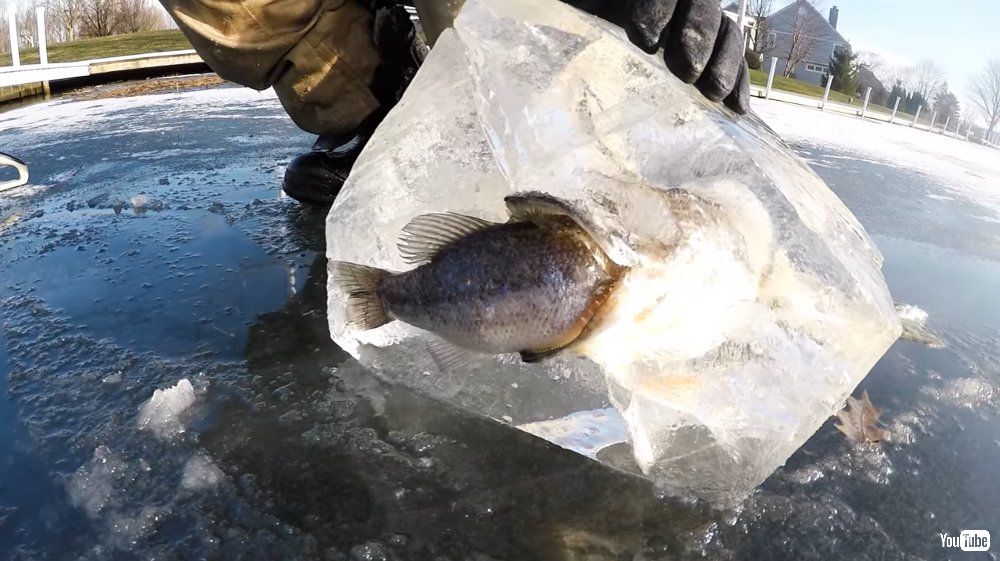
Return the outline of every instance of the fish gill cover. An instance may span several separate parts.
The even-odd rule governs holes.
[[[740,119],[673,77],[657,59],[632,46],[619,29],[553,0],[469,0],[456,22],[439,40],[404,97],[371,139],[327,219],[328,258],[397,271],[410,269],[396,247],[405,224],[424,213],[454,212],[502,223],[509,218],[503,199],[512,193],[539,192],[564,202],[585,220],[608,257],[629,269],[585,339],[570,350],[536,364],[524,364],[517,355],[482,356],[454,368],[440,368],[431,355],[438,337],[398,321],[364,332],[347,322],[347,295],[333,282],[329,288],[329,319],[332,338],[384,378],[527,431],[621,469],[640,472],[671,493],[724,505],[739,501],[791,455],[834,412],[899,335],[901,326],[881,273],[881,256],[860,224],[824,183],[754,116]]]

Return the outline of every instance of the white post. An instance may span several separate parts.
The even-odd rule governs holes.
[[[11,56],[12,60],[12,66],[16,67],[20,66],[19,50],[18,45],[17,21],[15,9],[13,2],[7,2],[7,15],[9,31]]]
[[[947,130],[950,123],[950,116],[946,118],[946,122],[943,127],[942,134],[947,135]]]
[[[933,129],[936,119],[936,112],[935,110],[932,114],[932,118],[930,124],[928,128],[928,131],[933,131]]]
[[[911,124],[911,127],[915,127],[919,118],[922,109],[922,105],[919,105],[913,121]]]
[[[47,56],[47,50],[45,28],[45,6],[38,6],[36,10],[37,38],[39,57],[41,66],[48,63]]]
[[[765,99],[768,100],[771,92],[777,61],[777,57],[772,57],[766,88],[765,95]]]
[[[825,112],[825,107],[828,100],[829,95],[832,83],[833,77],[831,73],[828,77],[827,83],[825,87],[825,90],[820,109]]]
[[[738,25],[741,33],[747,36],[745,27],[746,25],[746,14],[747,0],[740,0],[739,5]]]
[[[865,96],[862,110],[860,114],[860,118],[865,118],[872,88],[868,86]]]
[[[898,95],[897,98],[894,104],[894,106],[890,120],[890,124],[893,124],[895,119],[900,101],[901,98]]]

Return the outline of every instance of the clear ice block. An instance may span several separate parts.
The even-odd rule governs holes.
[[[630,268],[606,319],[579,350],[539,364],[524,364],[515,356],[485,357],[467,366],[442,372],[428,354],[432,335],[398,321],[363,333],[346,324],[346,296],[332,282],[329,288],[329,319],[332,338],[382,377],[516,427],[619,468],[637,470],[674,494],[728,505],[741,499],[780,465],[836,410],[901,332],[881,271],[881,256],[859,223],[827,186],[756,117],[739,118],[673,77],[660,60],[633,47],[620,29],[554,0],[468,0],[454,27],[443,34],[399,104],[380,126],[354,167],[327,220],[328,258],[396,270],[408,269],[395,247],[402,228],[417,214],[450,211],[505,222],[505,195],[537,190],[562,199],[588,217],[611,258]]]

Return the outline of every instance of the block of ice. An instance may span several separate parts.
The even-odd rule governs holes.
[[[395,247],[402,226],[420,213],[452,211],[504,222],[504,196],[519,191],[541,191],[563,199],[586,214],[613,259],[631,268],[608,308],[607,316],[579,350],[539,364],[524,364],[514,356],[485,359],[465,367],[441,372],[427,356],[431,334],[398,322],[362,333],[346,325],[345,295],[332,283],[329,292],[329,324],[334,340],[382,376],[618,466],[632,466],[673,493],[727,504],[740,499],[774,470],[835,411],[899,334],[900,326],[880,270],[882,258],[862,227],[830,190],[755,117],[738,118],[671,76],[660,60],[633,47],[619,29],[553,0],[468,0],[453,29],[444,33],[406,94],[372,138],[327,217],[328,258],[396,270],[408,269]],[[635,462],[621,463],[623,448]]]
[[[156,389],[150,399],[141,406],[137,423],[140,429],[149,429],[159,438],[164,439],[173,437],[186,431],[185,416],[187,412],[196,401],[196,395],[195,388],[187,378],[180,380],[175,386],[163,389]]]

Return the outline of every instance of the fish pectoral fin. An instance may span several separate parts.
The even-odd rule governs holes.
[[[441,371],[446,372],[453,371],[469,365],[475,361],[476,357],[476,353],[460,347],[443,339],[438,339],[428,344],[428,350],[432,358]]]
[[[428,262],[443,248],[468,235],[496,224],[479,218],[455,213],[447,212],[445,213],[432,213],[420,215],[414,218],[404,227],[397,247],[404,261],[409,264],[420,264]]]

